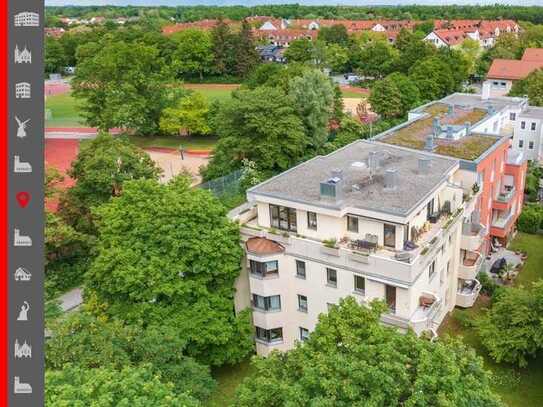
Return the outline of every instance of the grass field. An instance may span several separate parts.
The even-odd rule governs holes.
[[[474,328],[466,328],[459,322],[467,316],[470,321],[476,318],[488,304],[488,298],[480,297],[474,307],[466,310],[456,309],[446,323],[440,330],[441,335],[446,334],[463,337],[465,343],[473,347],[479,355],[483,357],[486,368],[492,372],[492,384],[494,389],[510,407],[527,407],[543,405],[543,354],[531,362],[527,368],[520,369],[510,365],[497,363],[492,360],[483,347],[476,333]],[[519,233],[510,246],[514,250],[522,250],[528,252],[528,258],[522,270],[516,280],[514,284],[527,286],[534,281],[543,278],[543,236]]]
[[[201,150],[212,150],[214,147],[218,139],[212,136],[192,136],[188,137],[172,136],[157,136],[153,137],[147,136],[129,136],[129,138],[133,143],[142,148],[158,147],[177,148],[182,145],[184,149]]]
[[[45,121],[45,127],[86,127],[82,122],[82,120],[77,110],[75,97],[74,99],[70,93],[66,93],[46,97],[45,108],[51,111],[52,118]]]
[[[237,365],[231,366],[225,366],[215,369],[212,373],[218,384],[217,387],[211,396],[206,405],[210,407],[225,407],[230,405],[233,401],[235,394],[237,388],[244,378],[248,376],[252,372],[252,368],[250,364],[250,359]]]
[[[232,91],[236,89],[240,85],[204,84],[185,84],[184,87],[198,92],[205,96],[211,104],[214,100],[223,101],[229,99],[231,96]]]

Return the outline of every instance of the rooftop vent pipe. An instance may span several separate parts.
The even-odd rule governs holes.
[[[418,172],[421,174],[428,174],[431,167],[431,158],[427,157],[423,157],[418,159]]]
[[[431,152],[434,151],[435,147],[434,143],[434,139],[433,135],[430,135],[426,137],[426,140],[424,149]]]
[[[399,184],[399,177],[398,170],[396,169],[388,169],[385,171],[384,180],[384,185],[385,189],[389,190],[393,190],[397,188]]]

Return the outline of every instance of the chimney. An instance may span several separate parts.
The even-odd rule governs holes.
[[[398,171],[397,169],[392,169],[392,168],[386,170],[384,176],[384,188],[388,190],[393,190],[397,188],[399,183],[399,179],[398,181],[399,176]]]
[[[376,151],[371,151],[369,152],[368,161],[368,166],[370,170],[370,174],[373,175],[376,170],[378,166],[378,156]]]
[[[438,137],[441,132],[441,126],[439,117],[434,117],[432,122],[433,134],[436,137]]]
[[[427,157],[422,157],[418,159],[418,170],[419,174],[428,174],[431,166],[431,158]]]
[[[430,135],[426,137],[426,141],[424,149],[427,151],[432,152],[433,152],[435,148],[434,141],[434,137],[431,135]]]
[[[343,172],[335,168],[332,172],[331,177],[324,181],[320,183],[320,199],[327,200],[337,202],[341,201],[343,197]]]
[[[446,135],[447,139],[453,139],[454,137],[454,130],[452,125],[447,125],[446,131]]]
[[[464,123],[466,134],[466,136],[470,134],[470,132],[471,122],[467,121]]]

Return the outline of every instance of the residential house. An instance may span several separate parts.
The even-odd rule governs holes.
[[[258,45],[257,50],[260,55],[262,60],[266,62],[270,62],[285,63],[286,59],[284,56],[284,52],[285,48],[276,45],[270,44],[271,45],[259,46]]]
[[[299,39],[315,40],[318,34],[317,31],[313,30],[283,29],[285,30],[272,30],[268,31],[258,30],[253,30],[253,34],[256,39],[260,40],[279,47],[288,47],[292,41]]]

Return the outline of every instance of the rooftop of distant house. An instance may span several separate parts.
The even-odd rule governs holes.
[[[510,105],[524,103],[522,98],[494,98],[483,100],[480,95],[458,94],[453,94],[439,101],[428,104],[412,111],[417,117],[375,137],[376,139],[385,143],[423,150],[432,151],[437,154],[444,155],[467,161],[475,161],[495,145],[500,144],[506,136],[511,135],[501,128],[499,135],[478,133],[472,130],[477,124]]]
[[[401,216],[406,216],[419,205],[420,201],[437,189],[458,166],[458,160],[420,151],[416,151],[372,141],[359,140],[325,156],[318,156],[275,177],[249,190],[248,195],[264,196],[334,209],[355,208]],[[336,199],[329,199],[323,192],[323,183],[326,191],[330,186],[335,192]]]
[[[494,59],[487,75],[487,78],[492,79],[520,80],[525,78],[533,71],[543,68],[543,48],[527,48],[525,51],[521,60]]]

